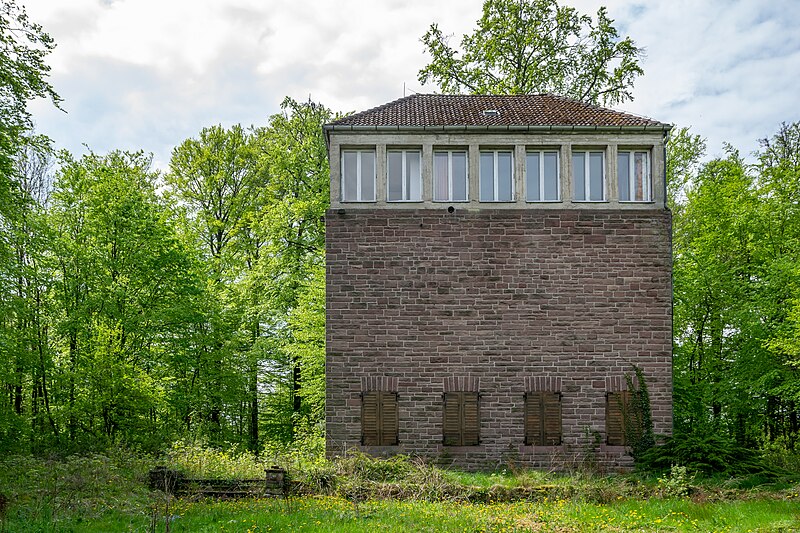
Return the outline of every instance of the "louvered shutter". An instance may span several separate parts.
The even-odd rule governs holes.
[[[362,392],[361,421],[361,441],[362,445],[369,446],[379,445],[380,441],[379,428],[379,411],[380,399],[378,391]]]
[[[449,446],[456,446],[461,445],[461,437],[460,426],[461,414],[460,416],[461,393],[455,392],[449,392],[444,394],[443,436],[443,444]]]
[[[380,418],[381,422],[380,431],[380,439],[381,445],[388,446],[398,444],[399,423],[398,410],[397,393],[391,392],[382,392],[380,395],[381,400],[380,407]]]
[[[607,444],[620,446],[626,444],[625,439],[625,420],[630,400],[628,391],[620,391],[618,392],[609,392],[606,396],[606,432]]]
[[[534,391],[526,393],[525,400],[525,443],[529,445],[544,446],[552,446],[561,444],[561,434],[562,430],[561,419],[561,395],[557,392]]]
[[[479,444],[480,438],[479,394],[475,392],[465,392],[461,394],[463,399],[462,406],[462,446],[474,446]]]
[[[543,445],[542,418],[542,392],[528,392],[525,396],[525,444],[530,445]]]
[[[542,397],[543,427],[543,444],[549,446],[553,446],[561,444],[562,425],[561,404],[561,394],[557,392],[543,392]]]

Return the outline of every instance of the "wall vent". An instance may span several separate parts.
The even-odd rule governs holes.
[[[482,114],[486,117],[499,117],[500,115],[500,111],[495,109],[486,109],[488,110],[483,110]]]

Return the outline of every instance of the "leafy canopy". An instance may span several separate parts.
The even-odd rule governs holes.
[[[432,61],[418,73],[420,83],[436,82],[445,93],[504,94],[531,94],[548,92],[595,104],[612,105],[632,99],[631,91],[635,78],[644,73],[638,62],[643,53],[628,36],[622,40],[603,6],[598,10],[596,20],[568,6],[559,6],[555,0],[485,0],[483,14],[474,33],[463,36],[460,51],[450,45],[449,38],[433,23],[422,39]]]
[[[26,131],[31,129],[32,125],[30,114],[27,109],[27,103],[36,98],[49,98],[57,107],[61,99],[47,80],[50,68],[45,62],[45,58],[54,48],[55,44],[49,35],[43,31],[42,27],[29,19],[23,7],[18,7],[13,0],[0,0],[0,174],[7,175],[11,172],[13,159]]]

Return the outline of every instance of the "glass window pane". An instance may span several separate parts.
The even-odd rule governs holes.
[[[526,154],[526,201],[540,201],[540,187],[539,164],[539,152],[531,152]]]
[[[629,170],[630,152],[618,152],[618,181],[619,197],[620,201],[630,201],[630,181]]]
[[[434,155],[434,201],[447,201],[449,198],[448,173],[448,152],[436,152]]]
[[[500,152],[498,155],[498,196],[497,200],[502,201],[512,201],[513,197],[513,183],[512,176],[513,172],[512,167],[512,154],[509,152]]]
[[[453,182],[452,186],[453,192],[453,201],[465,201],[468,199],[467,192],[467,157],[466,152],[452,152],[452,178]]]
[[[578,201],[582,201],[586,199],[585,190],[585,152],[577,152],[573,154],[573,174],[574,182],[573,186],[574,194],[574,200]]]
[[[634,169],[635,199],[638,201],[649,201],[649,177],[647,171],[647,154],[643,152],[636,152],[634,156]]]
[[[387,183],[388,201],[398,201],[403,199],[402,190],[402,152],[391,151],[387,153]]]
[[[343,167],[343,180],[342,201],[354,201],[358,199],[357,192],[357,152],[351,151],[342,151]]]
[[[596,152],[594,153],[590,153],[590,200],[596,201],[600,201],[604,199],[603,182],[603,154]]]
[[[420,152],[415,151],[413,152],[407,152],[406,170],[407,178],[406,198],[405,199],[413,201],[421,201],[421,183],[420,160]]]
[[[375,156],[374,152],[368,151],[363,151],[361,154],[361,201],[375,201]]]
[[[486,202],[495,200],[494,195],[494,154],[491,152],[482,152],[480,155],[480,201]]]
[[[544,152],[544,201],[559,201],[558,165],[558,152]]]

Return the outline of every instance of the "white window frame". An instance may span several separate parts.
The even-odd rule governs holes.
[[[561,190],[560,161],[560,151],[543,149],[539,150],[534,149],[532,150],[526,150],[525,173],[525,194],[526,202],[533,203],[553,203],[562,201]],[[557,198],[553,200],[548,200],[544,199],[545,180],[544,177],[544,154],[556,154],[556,186]],[[538,154],[539,158],[539,200],[530,200],[528,197],[528,154]]]
[[[397,202],[418,202],[422,201],[422,151],[418,149],[388,149],[386,157],[386,201],[394,203]],[[389,155],[393,153],[398,153],[401,157],[401,194],[402,198],[398,200],[389,199],[390,189],[389,183],[390,177]],[[414,153],[418,155],[419,161],[419,176],[408,178],[407,163],[407,154]],[[418,184],[419,198],[414,199],[410,198],[407,182],[415,178]]]
[[[341,176],[340,184],[341,190],[341,202],[375,202],[377,193],[376,186],[377,158],[376,150],[372,149],[346,149],[341,151],[340,160],[341,166],[340,170]],[[345,199],[345,154],[354,153],[357,155],[356,160],[356,199]],[[373,157],[373,171],[371,176],[373,183],[373,193],[372,198],[362,198],[362,185],[363,181],[362,170],[362,157],[364,153],[370,153]]]
[[[619,156],[622,154],[628,154],[628,190],[629,200],[622,200],[622,195],[618,192],[621,203],[648,203],[653,201],[652,186],[652,179],[650,159],[650,151],[645,149],[635,150],[636,149],[628,150],[618,150],[617,165],[618,165],[617,174],[617,183],[619,188]],[[635,179],[634,181],[635,157],[636,153],[645,155],[645,167],[643,173],[643,180],[642,184],[643,196],[642,200],[635,200]]]
[[[573,177],[573,201],[582,203],[603,202],[607,201],[606,196],[606,155],[605,150],[587,149],[583,150],[575,150],[572,152],[571,161]],[[601,165],[601,183],[602,199],[591,199],[591,190],[590,158],[590,154],[600,154],[602,158]],[[574,161],[574,157],[580,154],[584,155],[584,199],[576,199],[575,188],[576,180],[574,179],[576,172]]]
[[[470,191],[469,176],[469,151],[456,149],[454,150],[443,150],[439,149],[433,151],[433,160],[432,165],[433,169],[432,176],[432,198],[433,202],[469,202]],[[465,156],[465,200],[453,200],[453,170],[452,157],[454,153],[463,153]],[[436,181],[437,177],[436,158],[436,154],[447,154],[447,164],[448,194],[447,199],[436,199]]]
[[[515,202],[515,177],[514,150],[507,149],[489,150],[483,150],[479,151],[479,202],[496,203]],[[511,161],[511,200],[499,200],[499,154],[509,154]],[[482,167],[480,163],[481,156],[491,154],[493,159],[493,174],[492,178],[493,192],[493,199],[484,199],[480,197],[480,193],[482,189],[481,185],[484,177],[481,173]]]

